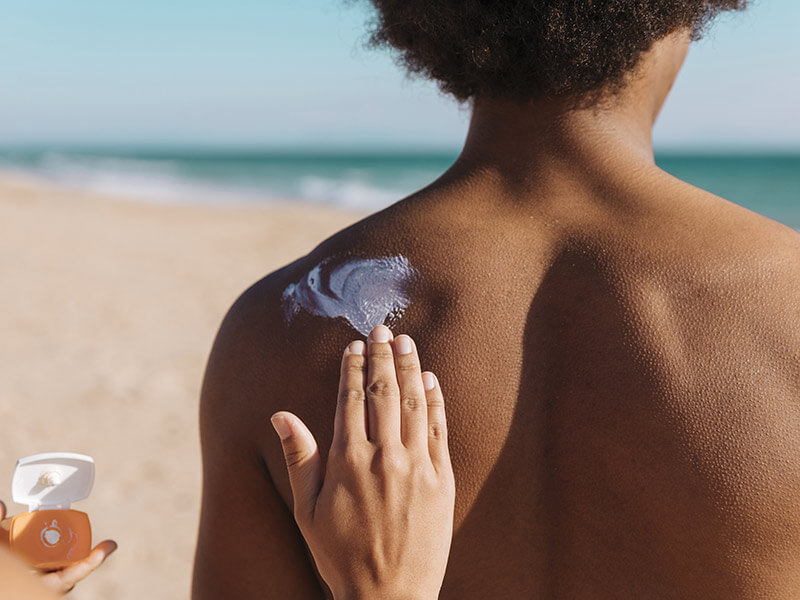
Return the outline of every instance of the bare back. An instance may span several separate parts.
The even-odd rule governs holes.
[[[424,367],[438,374],[447,400],[451,451],[457,484],[455,535],[441,598],[797,598],[800,594],[800,240],[794,232],[653,170],[646,179],[594,197],[520,199],[445,185],[419,194],[334,236],[306,257],[259,282],[240,299],[226,319],[209,364],[202,411],[205,465],[204,505],[195,581],[197,597],[216,597],[212,589],[274,591],[274,597],[321,597],[321,592],[290,515],[291,499],[280,447],[268,426],[269,415],[282,408],[297,413],[315,433],[324,452],[330,443],[340,351],[349,341],[361,337],[344,319],[328,319],[301,311],[288,324],[282,305],[282,292],[322,261],[356,257],[404,256],[420,275],[410,305],[393,329],[416,339]],[[232,485],[243,493],[233,504],[218,491]],[[236,514],[233,532],[213,524]]]

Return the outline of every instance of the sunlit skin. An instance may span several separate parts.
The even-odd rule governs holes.
[[[436,373],[447,396],[449,439],[456,486],[453,544],[440,597],[453,599],[522,598],[790,599],[800,597],[800,238],[794,231],[671,177],[654,164],[651,129],[689,47],[689,33],[677,32],[657,43],[642,59],[625,90],[589,109],[570,109],[567,101],[513,103],[477,97],[468,137],[458,162],[433,185],[333,236],[303,258],[258,282],[238,300],[223,323],[207,368],[201,408],[204,473],[203,504],[193,589],[195,598],[321,598],[326,593],[291,515],[292,498],[281,449],[268,418],[283,408],[299,416],[315,434],[324,461],[331,442],[340,351],[355,335],[346,322],[301,314],[287,327],[279,306],[282,290],[328,256],[405,256],[422,277],[409,308],[392,330],[413,336],[423,364]]]

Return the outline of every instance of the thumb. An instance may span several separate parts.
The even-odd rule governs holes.
[[[294,514],[298,524],[309,521],[313,514],[322,481],[321,461],[316,441],[310,431],[298,417],[288,412],[277,412],[271,418],[271,422],[281,441],[294,501]]]

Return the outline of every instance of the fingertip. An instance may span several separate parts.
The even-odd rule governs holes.
[[[270,420],[273,427],[282,442],[292,436],[293,432],[292,426],[288,417],[289,413],[283,412],[280,412],[273,414]]]
[[[97,565],[101,564],[112,554],[118,549],[118,544],[113,540],[106,540],[100,543],[96,549],[101,549],[100,559]]]
[[[379,325],[372,329],[369,335],[369,340],[373,342],[380,343],[388,343],[392,338],[392,334],[391,330],[387,327],[383,325]]]
[[[436,389],[438,385],[438,380],[435,375],[435,374],[429,371],[427,371],[422,373],[422,377],[424,388],[428,392],[432,391]]]
[[[350,355],[363,356],[365,353],[365,345],[363,341],[359,340],[355,340],[348,345],[345,350],[345,355]]]
[[[413,353],[414,349],[414,343],[411,337],[405,334],[401,334],[395,338],[394,343],[394,349],[398,355],[408,355]]]
[[[315,443],[313,435],[303,421],[296,415],[291,412],[285,411],[280,411],[272,415],[271,422],[282,443],[289,441],[295,444],[304,444]]]

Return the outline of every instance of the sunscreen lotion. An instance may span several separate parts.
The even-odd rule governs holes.
[[[86,455],[71,453],[43,453],[17,460],[12,482],[12,496],[15,503],[28,505],[28,511],[4,520],[0,525],[0,538],[8,543],[11,550],[35,568],[41,570],[55,570],[69,566],[87,557],[91,550],[91,527],[87,513],[70,509],[71,503],[87,498],[94,484],[95,468],[93,459]]]

